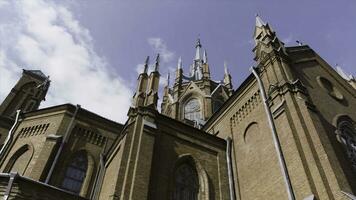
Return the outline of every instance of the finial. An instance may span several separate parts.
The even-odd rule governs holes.
[[[266,25],[264,21],[263,21],[259,15],[260,14],[256,14],[256,27],[261,27],[265,25]]]
[[[147,73],[148,69],[149,60],[149,56],[147,56],[145,62],[144,66],[144,70],[143,73]]]
[[[204,48],[203,58],[203,62],[206,63],[208,62],[207,53],[205,49]]]
[[[177,64],[178,69],[182,69],[182,58],[180,56],[178,60],[178,66]]]
[[[158,53],[156,57],[155,67],[154,71],[159,71],[159,66],[160,58],[160,54]]]

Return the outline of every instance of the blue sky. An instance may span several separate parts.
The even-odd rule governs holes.
[[[223,79],[223,62],[227,62],[232,75],[235,89],[249,73],[248,68],[254,64],[252,50],[253,46],[252,37],[255,21],[255,14],[259,13],[274,29],[281,40],[288,46],[296,45],[295,41],[299,40],[309,45],[333,67],[337,62],[348,73],[356,74],[355,59],[356,43],[354,38],[356,34],[356,1],[341,1],[273,0],[269,1],[257,0],[252,1],[214,0],[177,1],[167,0],[130,1],[126,0],[76,0],[50,1],[38,0],[14,1],[0,0],[0,93],[0,101],[4,98],[19,76],[22,68],[33,68],[40,69],[51,76],[52,83],[48,100],[41,106],[48,106],[69,102],[77,104],[110,118],[123,122],[135,87],[138,69],[147,55],[153,57],[157,52],[163,55],[161,69],[162,78],[169,71],[174,70],[179,56],[182,56],[185,72],[192,62],[196,37],[200,36],[203,47],[207,50],[210,67],[215,80]]]

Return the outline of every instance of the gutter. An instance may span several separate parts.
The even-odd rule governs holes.
[[[295,196],[293,190],[289,176],[288,171],[281,147],[279,139],[277,133],[275,125],[273,119],[272,113],[269,107],[268,102],[262,80],[260,78],[254,67],[251,67],[250,70],[256,78],[257,82],[258,82],[259,88],[263,101],[265,109],[265,110],[268,120],[269,125],[271,129],[274,144],[277,154],[279,162],[280,167],[282,172],[285,183],[286,188],[288,195],[288,199],[291,200],[295,200]]]
[[[81,107],[78,103],[76,106],[76,109],[73,115],[69,125],[68,126],[64,135],[64,137],[57,152],[53,162],[49,171],[47,177],[45,181],[46,184],[48,184],[53,173],[55,167],[59,159],[59,157],[61,153],[63,150],[65,144],[66,144],[69,137],[69,133],[72,129],[73,124],[78,112]]]
[[[233,177],[232,164],[232,158],[231,154],[232,140],[230,137],[227,137],[226,140],[227,144],[226,153],[227,164],[228,172],[229,188],[230,196],[230,200],[234,200],[235,198],[235,193]]]
[[[8,143],[9,145],[10,140],[12,140],[13,132],[15,128],[18,123],[19,119],[19,116],[21,112],[21,110],[17,110],[16,112],[16,116],[15,121],[13,125],[9,131],[9,133],[7,137],[3,146],[0,151],[0,159],[5,149],[7,149]]]

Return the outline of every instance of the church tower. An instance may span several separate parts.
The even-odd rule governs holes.
[[[14,122],[17,110],[21,110],[21,112],[26,112],[30,111],[37,110],[42,100],[44,100],[49,86],[50,84],[49,77],[46,77],[41,71],[37,70],[23,70],[22,76],[17,83],[12,89],[8,95],[5,99],[0,105],[0,146],[3,144],[10,129]]]
[[[22,112],[26,112],[30,111],[37,110],[42,100],[44,100],[48,90],[50,84],[49,77],[45,76],[40,70],[23,70],[22,76],[15,86],[8,95],[5,99],[0,106],[0,116],[2,117],[14,119],[16,112],[19,108]]]
[[[207,52],[202,46],[200,39],[198,37],[195,47],[195,55],[188,74],[186,76],[183,72],[183,63],[182,58],[179,58],[177,66],[176,74],[174,83],[172,87],[168,83],[164,90],[163,98],[161,106],[161,112],[166,115],[175,119],[179,120],[196,127],[201,127],[224,102],[231,96],[233,91],[231,77],[225,65],[225,74],[223,80],[218,82],[212,80],[209,67]]]

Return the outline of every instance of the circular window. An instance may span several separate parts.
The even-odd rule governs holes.
[[[339,89],[332,84],[329,80],[323,77],[318,76],[317,79],[318,84],[327,91],[329,95],[338,100],[343,100],[344,98],[342,94]]]

